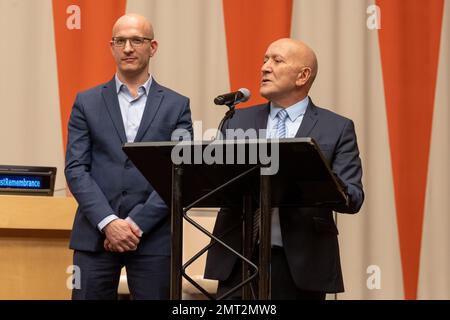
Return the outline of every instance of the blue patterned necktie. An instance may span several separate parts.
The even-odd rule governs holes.
[[[277,137],[280,138],[285,138],[286,136],[286,118],[288,115],[287,111],[285,109],[281,109],[277,114],[276,117],[278,118],[277,127]]]
[[[278,121],[276,125],[277,133],[276,137],[279,138],[285,138],[286,136],[286,118],[288,115],[287,111],[285,109],[281,109],[277,114]],[[252,247],[254,246],[259,239],[259,227],[260,217],[261,213],[259,208],[254,213],[253,218],[252,239]]]

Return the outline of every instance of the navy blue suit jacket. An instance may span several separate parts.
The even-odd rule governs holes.
[[[109,215],[114,214],[121,218],[130,217],[141,229],[144,233],[138,246],[137,252],[143,254],[170,255],[170,226],[169,211],[167,206],[122,150],[122,145],[127,142],[117,94],[114,78],[109,82],[78,94],[75,101],[69,121],[65,173],[70,190],[78,202],[78,206],[71,235],[70,249],[95,252],[103,250],[104,235],[96,225]],[[192,133],[192,126],[189,99],[171,90],[160,85],[153,79],[149,92],[142,120],[134,141],[170,141],[172,132],[178,128],[183,128]]]
[[[279,213],[283,244],[293,278],[298,288],[305,290],[328,292],[340,292],[344,290],[340,261],[337,236],[338,232],[332,216],[332,210],[324,208],[280,208]],[[349,206],[332,208],[336,211],[346,213],[354,213],[358,212],[363,202],[364,196],[362,184],[362,169],[353,121],[325,109],[319,108],[310,101],[296,137],[311,137],[315,139],[334,173],[338,176],[345,186],[349,200]],[[236,110],[236,115],[224,124],[224,129],[266,129],[270,108],[269,104],[265,104],[243,109]],[[235,256],[221,246],[215,244],[209,250],[205,273],[205,277],[220,280],[227,280],[237,260]],[[214,229],[214,235],[221,237],[236,250],[241,250],[241,228],[234,228],[232,232],[228,232],[231,226],[241,224],[240,215],[228,209],[220,209]]]

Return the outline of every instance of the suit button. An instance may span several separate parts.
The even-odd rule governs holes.
[[[125,169],[129,169],[132,168],[132,162],[128,159],[127,159],[124,166]]]
[[[122,194],[122,196],[126,196],[127,195],[127,191],[123,191]]]

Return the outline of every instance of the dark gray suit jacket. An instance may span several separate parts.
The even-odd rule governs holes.
[[[107,215],[115,214],[121,218],[130,217],[144,232],[137,250],[141,254],[170,255],[170,223],[168,207],[133,164],[122,150],[122,145],[127,141],[116,90],[114,78],[109,82],[78,94],[74,103],[69,123],[65,173],[69,188],[79,204],[74,223],[70,243],[72,249],[92,252],[103,251],[104,234],[98,230],[97,226]],[[188,98],[160,85],[153,78],[143,116],[135,141],[170,141],[172,132],[178,128],[183,128],[192,133],[191,113]]]
[[[337,235],[338,231],[333,219],[332,210],[321,208],[280,208],[279,215],[283,243],[290,268],[294,280],[298,288],[305,290],[328,292],[340,292],[344,290],[341,268]],[[312,137],[319,145],[321,150],[333,171],[342,181],[346,188],[349,199],[349,206],[333,208],[336,212],[353,213],[358,212],[363,202],[364,196],[362,184],[362,169],[353,122],[328,110],[317,107],[310,101],[296,137]],[[268,116],[270,109],[269,103],[244,109],[237,110],[233,118],[226,122],[224,129],[266,129]],[[221,246],[216,244],[209,250],[204,277],[220,280],[227,280],[237,260],[235,256]],[[224,235],[224,240],[237,250],[241,250],[241,228],[235,228],[229,233],[230,227],[241,223],[240,215],[228,209],[222,209],[218,215],[214,230],[214,234],[218,236]]]

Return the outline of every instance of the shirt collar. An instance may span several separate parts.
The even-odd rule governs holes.
[[[304,99],[286,108],[285,109],[288,114],[290,120],[293,122],[300,116],[305,114],[307,107],[309,103],[309,98],[307,95]],[[283,108],[276,105],[275,103],[271,102],[270,105],[270,115],[271,119],[275,119],[276,116],[279,111]]]
[[[148,94],[149,91],[152,83],[152,77],[150,74],[149,77],[147,81],[139,87],[144,89],[146,94]],[[117,94],[119,93],[122,88],[122,86],[127,86],[122,82],[121,82],[116,73],[115,78],[116,90]]]

